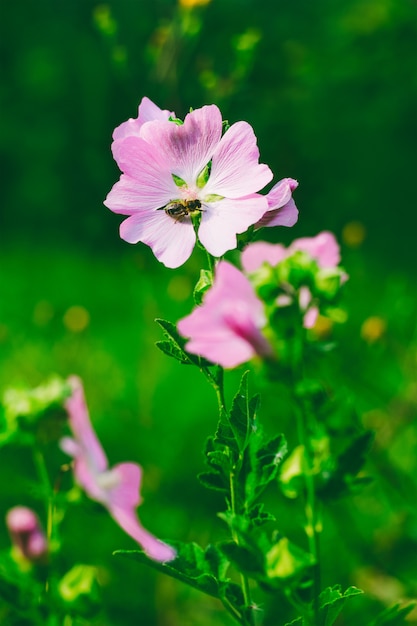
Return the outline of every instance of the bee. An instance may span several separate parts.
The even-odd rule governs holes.
[[[194,200],[180,200],[172,201],[160,209],[165,210],[166,214],[173,218],[176,221],[182,221],[186,217],[195,212],[202,212],[200,200],[196,199]]]

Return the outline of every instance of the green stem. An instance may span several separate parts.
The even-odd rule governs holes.
[[[48,544],[50,545],[53,533],[53,512],[54,508],[53,499],[53,492],[47,469],[44,457],[38,447],[34,447],[34,461],[41,484],[46,496],[45,500],[47,520],[47,534]]]
[[[306,504],[305,509],[307,521],[306,531],[309,544],[309,550],[314,560],[313,573],[313,596],[314,625],[318,624],[319,616],[320,572],[320,558],[318,524],[317,506],[313,473],[313,458],[307,434],[306,416],[300,405],[297,411],[297,425],[299,441],[303,448],[307,466],[304,472],[306,491]]]
[[[243,616],[243,624],[249,626],[254,626],[254,620],[252,608],[252,602],[248,577],[241,571],[240,576],[241,576],[242,590],[245,606],[248,610],[246,615]],[[237,515],[236,496],[235,476],[234,472],[230,472],[230,483],[231,509],[233,514]],[[239,545],[239,536],[232,528],[232,537],[236,544]]]
[[[209,253],[208,253],[206,249],[206,253],[208,261],[209,269],[212,273],[214,276],[215,262],[215,257],[214,257]]]
[[[206,376],[216,393],[218,404],[220,420],[227,413],[224,392],[224,370],[219,365],[216,370],[216,374],[214,374],[207,368],[202,368],[203,372]],[[252,602],[248,577],[242,572],[240,574],[241,578],[242,590],[246,611],[243,616],[235,610],[234,617],[244,626],[254,626],[254,618],[252,608]],[[236,501],[236,474],[231,470],[229,479],[230,497],[230,504],[233,515],[238,515]],[[236,544],[239,545],[239,538],[237,533],[232,528],[232,537]]]

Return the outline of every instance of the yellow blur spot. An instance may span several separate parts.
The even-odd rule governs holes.
[[[203,6],[208,4],[212,1],[210,0],[179,0],[179,5],[184,8],[193,8],[197,6]]]
[[[366,228],[361,222],[357,221],[352,221],[345,225],[342,231],[342,238],[345,244],[350,247],[355,248],[360,246],[363,242],[366,236]]]
[[[54,309],[50,302],[43,300],[38,302],[35,306],[33,313],[33,321],[36,326],[42,327],[47,325],[52,319],[54,315]]]
[[[84,307],[80,306],[71,306],[65,313],[63,319],[64,324],[67,329],[75,333],[83,331],[88,325],[90,320],[90,316],[88,312]]]
[[[333,328],[333,322],[330,318],[319,315],[312,329],[315,336],[321,339],[326,338],[330,336]]]
[[[384,334],[386,330],[386,321],[378,316],[372,316],[365,320],[362,325],[361,330],[361,337],[370,344],[380,339]]]

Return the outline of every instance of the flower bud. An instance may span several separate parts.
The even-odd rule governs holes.
[[[16,506],[8,511],[6,518],[6,523],[13,545],[16,547],[23,557],[32,562],[41,560],[46,556],[48,549],[47,541],[37,516],[31,509],[23,506]]]

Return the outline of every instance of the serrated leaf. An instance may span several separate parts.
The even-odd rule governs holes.
[[[249,371],[245,371],[242,377],[238,391],[233,400],[229,417],[229,421],[237,446],[237,450],[241,453],[245,450],[251,433],[256,429],[255,420],[259,402],[259,395],[249,400],[248,395],[248,379]]]
[[[228,485],[225,481],[221,473],[216,471],[209,471],[207,472],[202,472],[197,475],[199,482],[206,488],[225,493],[229,492]]]
[[[226,596],[241,604],[243,603],[242,593],[239,586],[230,582],[227,578],[223,578],[227,569],[227,562],[222,554],[217,549],[210,546],[205,550],[193,543],[170,542],[177,549],[177,556],[175,560],[165,563],[161,563],[148,558],[143,551],[138,550],[130,551],[121,550],[113,553],[115,555],[129,558],[148,565],[155,569],[181,581],[209,595],[220,599]]]
[[[248,516],[250,520],[252,525],[256,527],[260,526],[271,521],[277,521],[274,515],[264,510],[264,503],[256,503],[248,512]]]
[[[171,340],[167,340],[165,341],[158,341],[155,343],[156,347],[160,350],[165,354],[175,359],[181,363],[189,365],[192,364],[190,360],[183,350],[177,347],[177,345]]]
[[[255,500],[268,484],[276,479],[278,475],[281,463],[287,452],[287,443],[285,438],[281,433],[268,441],[258,448],[253,455],[252,464],[252,472],[247,481],[248,486],[246,494],[249,502]]]
[[[397,604],[382,611],[368,626],[404,626],[404,624],[409,623],[405,618],[406,618],[416,605],[416,602],[412,602],[404,606]]]
[[[353,586],[349,587],[344,593],[341,592],[341,588],[340,584],[335,586],[326,588],[319,596],[319,616],[320,620],[318,626],[332,626],[343,608],[345,603],[348,598],[363,594],[363,591]]]
[[[254,546],[238,545],[234,542],[228,542],[220,545],[220,549],[230,562],[232,562],[236,567],[238,571],[251,575],[252,577],[256,577],[257,574],[264,575],[264,558],[262,552]]]

